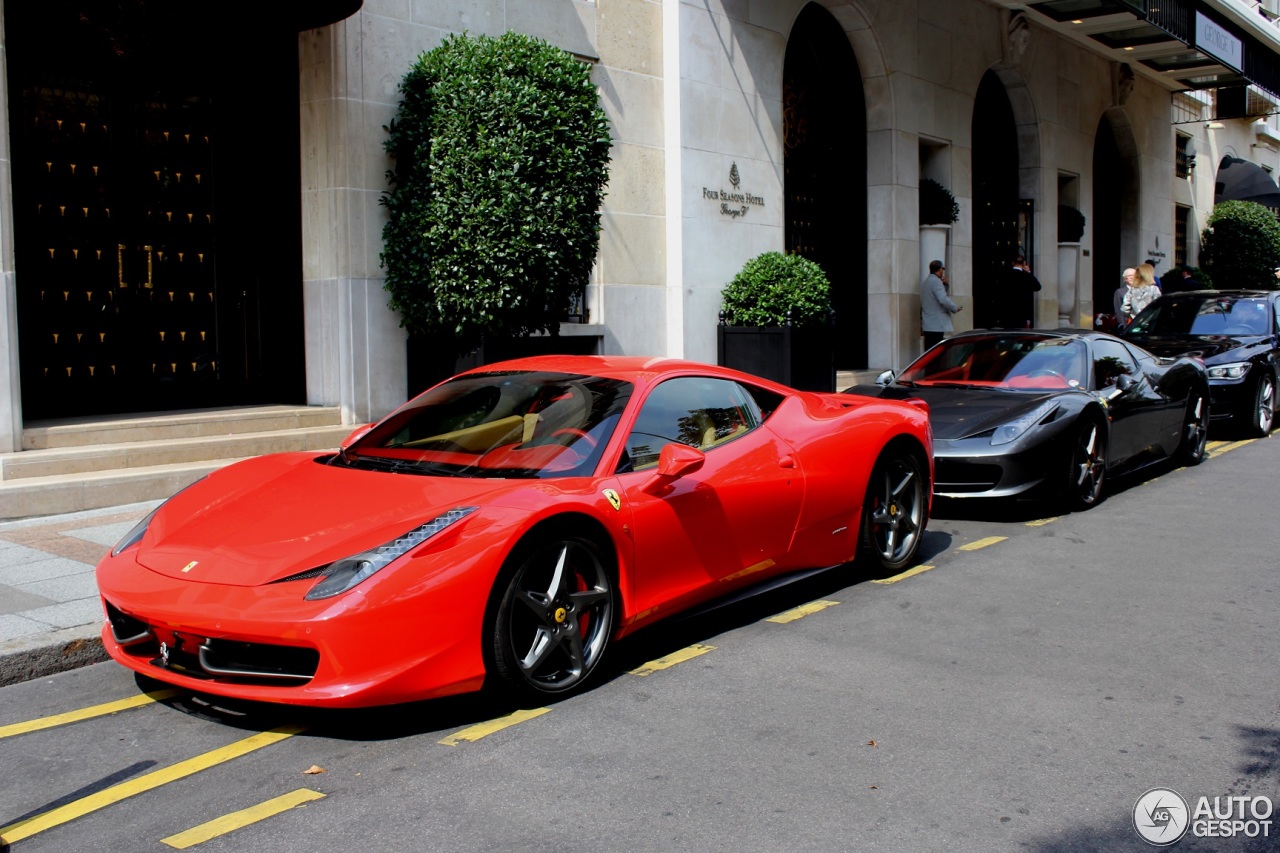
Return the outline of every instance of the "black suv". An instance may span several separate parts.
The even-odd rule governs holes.
[[[1206,365],[1211,387],[1211,421],[1229,424],[1253,436],[1268,435],[1273,425],[1277,383],[1277,350],[1280,345],[1280,292],[1253,290],[1206,290],[1165,294],[1154,301],[1136,317],[1121,336],[1159,356],[1191,355],[1200,357]]]

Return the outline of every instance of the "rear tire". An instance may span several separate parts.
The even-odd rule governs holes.
[[[1085,510],[1099,503],[1103,497],[1103,490],[1106,473],[1106,436],[1098,421],[1088,417],[1081,424],[1072,443],[1071,457],[1064,490],[1065,502],[1069,510]]]
[[[863,505],[860,529],[860,547],[863,564],[872,576],[882,577],[900,571],[913,561],[927,524],[929,498],[931,491],[928,469],[919,456],[906,447],[890,447],[884,451],[872,471]]]

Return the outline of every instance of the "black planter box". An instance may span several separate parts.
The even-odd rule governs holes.
[[[811,327],[746,327],[721,324],[717,327],[718,364],[785,384],[798,390],[835,392],[836,375],[830,327],[820,325]]]

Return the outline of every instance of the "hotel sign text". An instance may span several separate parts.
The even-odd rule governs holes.
[[[1237,71],[1241,71],[1243,67],[1242,48],[1242,41],[1227,30],[1206,17],[1203,13],[1196,11],[1196,25],[1195,48],[1205,53]]]
[[[729,173],[730,188],[720,188],[702,187],[702,198],[719,203],[719,211],[721,215],[735,219],[745,216],[752,206],[763,207],[765,203],[764,198],[741,190],[740,185],[740,177],[736,163],[733,163]]]

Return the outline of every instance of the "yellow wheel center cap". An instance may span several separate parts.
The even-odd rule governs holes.
[[[561,607],[555,610],[554,617],[556,623],[563,623],[567,617],[567,612],[565,608]]]

